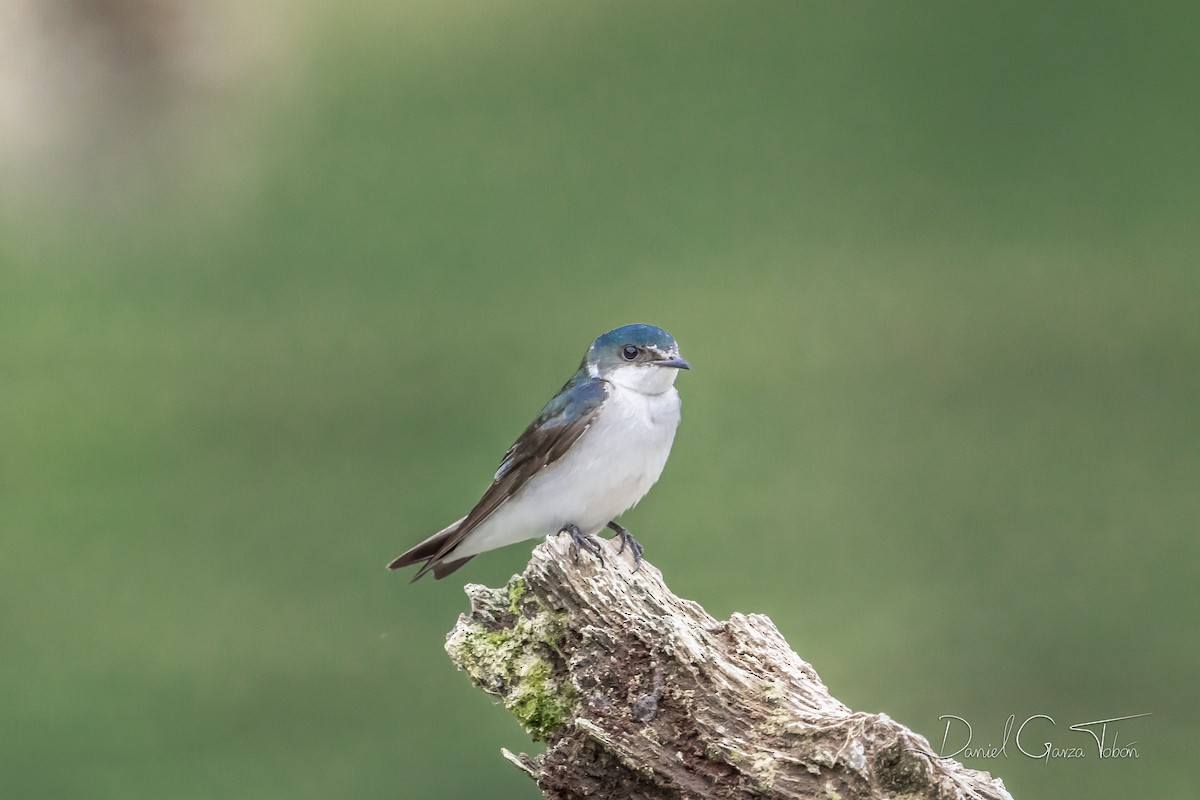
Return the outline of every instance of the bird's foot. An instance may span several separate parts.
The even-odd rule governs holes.
[[[578,563],[580,551],[585,550],[597,558],[603,565],[603,559],[600,542],[593,536],[585,535],[575,524],[569,524],[560,529],[559,534],[568,533],[571,537],[571,543],[570,548],[574,562]]]
[[[607,527],[616,532],[616,537],[620,542],[620,547],[617,554],[623,553],[624,549],[628,546],[633,556],[634,562],[634,572],[639,571],[644,552],[644,548],[634,537],[628,530],[614,521],[610,521]]]

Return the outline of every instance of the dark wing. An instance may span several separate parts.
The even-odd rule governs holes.
[[[548,404],[508,450],[488,490],[452,534],[446,537],[436,552],[429,556],[413,580],[432,570],[463,541],[467,535],[510,497],[522,488],[529,479],[544,467],[560,458],[591,425],[608,393],[607,382],[578,373]]]

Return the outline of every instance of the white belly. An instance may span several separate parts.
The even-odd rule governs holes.
[[[637,503],[658,479],[666,463],[680,418],[680,399],[673,387],[659,395],[647,395],[615,385],[597,418],[564,456],[532,477],[525,486],[476,527],[456,549],[450,558],[466,557],[526,539],[544,537],[574,523],[585,534],[596,534],[609,522]]]

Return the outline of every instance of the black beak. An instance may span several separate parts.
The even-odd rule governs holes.
[[[685,360],[678,356],[676,356],[653,362],[658,366],[677,368],[690,370],[690,364]]]

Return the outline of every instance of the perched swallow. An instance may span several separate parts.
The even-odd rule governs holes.
[[[680,369],[690,369],[672,336],[654,325],[632,324],[605,333],[593,342],[575,373],[508,450],[494,476],[493,482],[469,513],[390,562],[390,570],[422,562],[414,581],[431,571],[438,580],[458,569],[475,555],[519,541],[569,532],[576,558],[581,548],[600,558],[600,547],[594,536],[608,526],[621,541],[621,551],[628,545],[638,565],[644,548],[614,520],[644,497],[664,469],[680,419],[680,397],[673,385]]]

